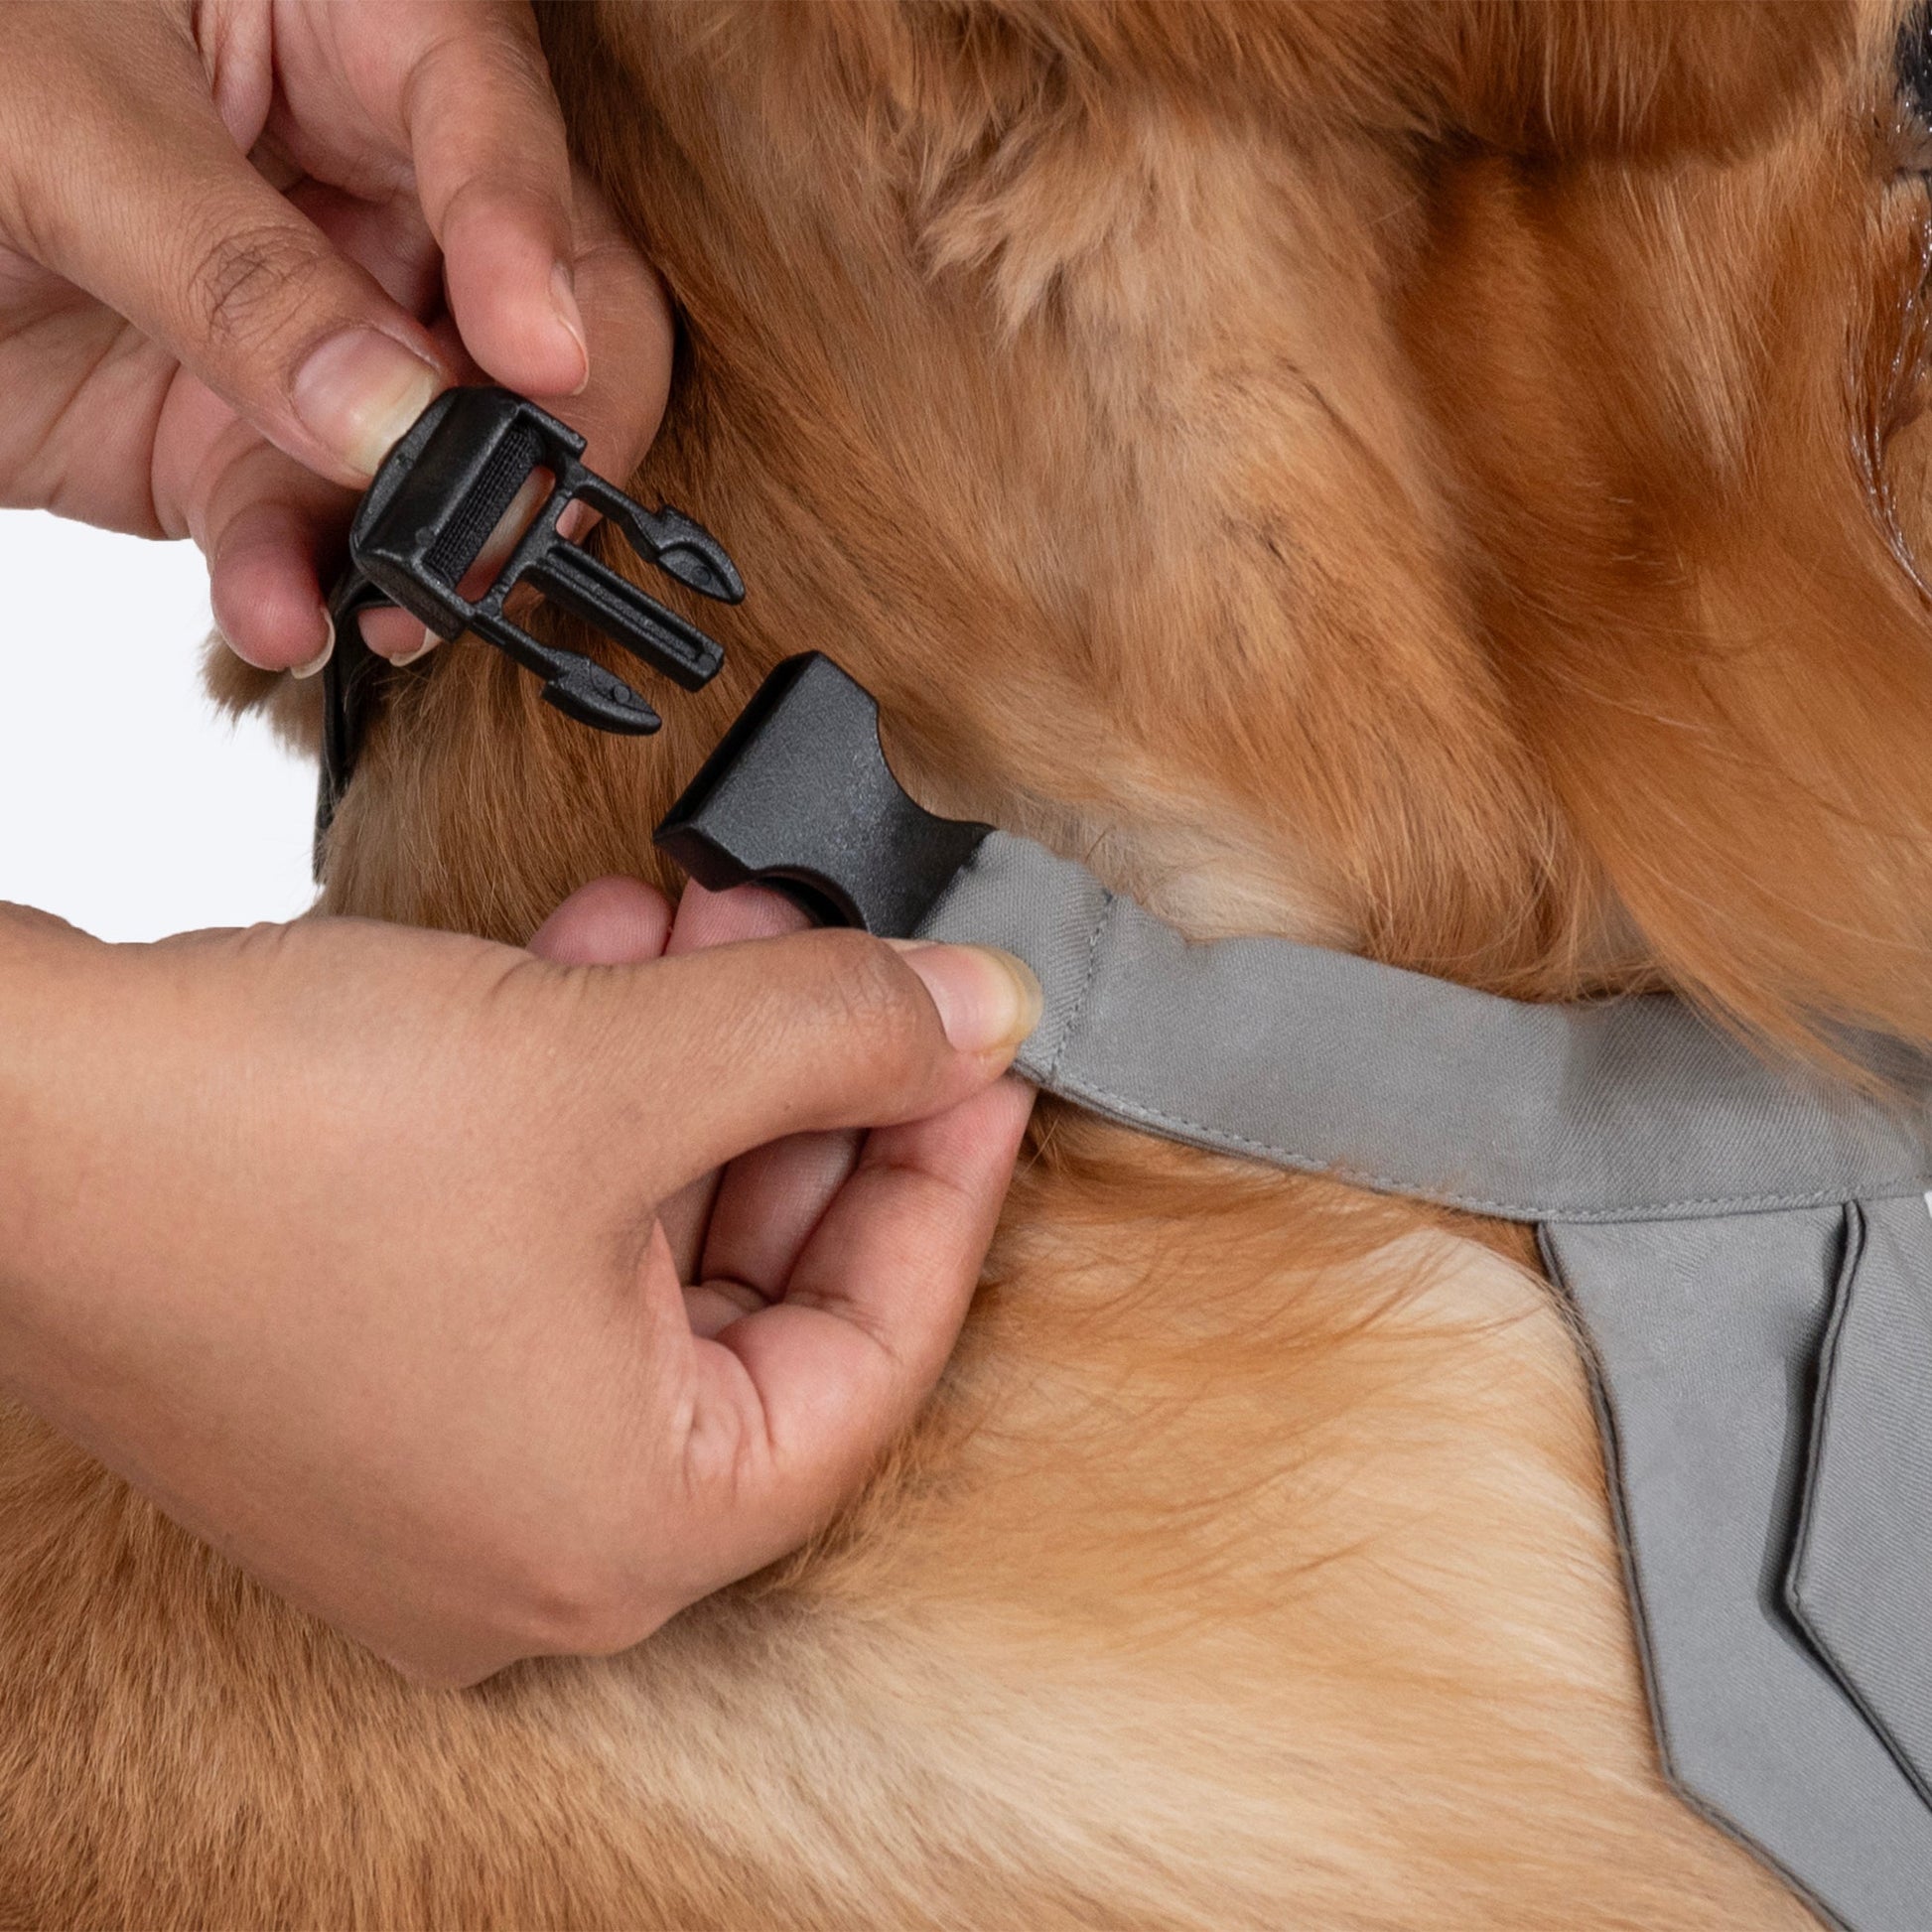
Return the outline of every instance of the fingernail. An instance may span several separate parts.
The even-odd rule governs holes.
[[[291,395],[297,412],[309,430],[357,474],[368,477],[444,385],[442,375],[426,361],[383,332],[362,326],[332,337],[311,353],[295,376]]]
[[[305,679],[315,676],[327,665],[333,653],[336,641],[336,631],[333,619],[325,609],[322,614],[326,634],[321,648],[315,656],[301,664],[291,667],[291,675],[298,679]]]
[[[1024,961],[999,949],[977,946],[903,942],[898,947],[935,1002],[949,1043],[963,1052],[987,1052],[1016,1046],[1030,1035],[1039,1019],[1044,1001],[1039,982]]]
[[[553,268],[550,285],[553,310],[558,320],[575,341],[582,362],[582,372],[578,380],[567,393],[576,395],[585,387],[589,376],[589,353],[586,333],[574,290],[574,281],[568,266],[560,261]]]
[[[423,657],[441,641],[439,634],[425,626],[422,641],[413,649],[391,656],[389,661],[393,667],[400,668],[414,663]]]

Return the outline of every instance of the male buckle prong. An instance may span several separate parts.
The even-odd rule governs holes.
[[[579,500],[618,524],[645,560],[703,596],[735,604],[745,588],[728,554],[706,530],[675,509],[648,510],[583,465],[584,438],[525,398],[497,388],[458,388],[439,396],[385,459],[358,510],[350,533],[351,578],[339,595],[339,622],[382,601],[400,606],[446,640],[467,630],[499,648],[543,679],[543,698],[570,717],[608,732],[653,733],[662,721],[642,697],[593,658],[542,641],[504,614],[511,591],[525,583],[687,690],[704,686],[723,664],[723,651],[714,640],[559,532],[559,518]],[[530,477],[542,470],[555,481],[486,589],[467,598],[460,587]]]

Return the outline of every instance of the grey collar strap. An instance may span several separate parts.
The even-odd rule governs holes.
[[[1928,1185],[1932,1109],[1889,1114],[1834,1087],[1786,1079],[1673,997],[1657,996],[1574,1007],[1517,1003],[1343,954],[1262,937],[1193,944],[1074,864],[1019,837],[992,832],[919,925],[921,936],[999,944],[1029,961],[1042,981],[1045,1014],[1022,1052],[1022,1068],[1043,1087],[1089,1109],[1171,1139],[1510,1220],[1615,1221],[1762,1210],[1921,1192]]]
[[[1045,1010],[1020,1063],[1041,1086],[1101,1115],[1178,1141],[1494,1216],[1537,1222],[1549,1269],[1579,1317],[1597,1398],[1632,1601],[1664,1765],[1687,1800],[1765,1859],[1831,1919],[1862,1932],[1932,1927],[1932,1256],[1927,1069],[1914,1059],[1892,1065],[1909,1103],[1887,1110],[1839,1087],[1780,1073],[1668,996],[1569,1008],[1520,1005],[1351,957],[1261,937],[1193,944],[1042,847],[996,831],[951,881],[918,928],[923,937],[1001,944],[1031,962],[1045,988]]]

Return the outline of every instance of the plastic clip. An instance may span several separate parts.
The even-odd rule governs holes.
[[[784,660],[767,678],[657,828],[654,843],[702,885],[716,891],[755,881],[783,892],[820,923],[858,926],[883,937],[909,937],[992,828],[982,822],[945,819],[923,810],[901,787],[883,755],[876,698],[829,658],[815,651]]]
[[[655,732],[662,721],[648,702],[605,666],[580,652],[545,643],[505,615],[505,601],[518,585],[528,585],[687,690],[700,689],[721,669],[725,653],[713,639],[559,533],[558,522],[568,504],[580,500],[617,523],[643,558],[693,591],[731,605],[744,599],[744,584],[725,549],[699,524],[673,507],[649,511],[582,464],[583,437],[524,398],[499,388],[456,388],[437,397],[383,462],[356,511],[349,534],[350,565],[331,602],[339,645],[326,674],[327,714],[317,837],[326,831],[359,751],[377,665],[360,638],[359,620],[369,609],[398,605],[446,640],[469,630],[543,679],[542,697],[567,716],[603,731],[634,735]],[[554,479],[548,494],[487,587],[472,598],[459,589],[510,505],[540,470]]]

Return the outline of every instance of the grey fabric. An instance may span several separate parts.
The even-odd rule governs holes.
[[[1932,1216],[1920,1200],[1874,1202],[1866,1211],[1863,1247],[1846,1278],[1824,1344],[1798,1544],[1787,1582],[1787,1606],[1924,1795],[1932,1792]]]
[[[1002,944],[1034,965],[1047,994],[1044,1016],[1022,1055],[1021,1068],[1048,1089],[1113,1118],[1182,1141],[1498,1216],[1525,1220],[1661,1217],[1916,1193],[1927,1184],[1927,1106],[1896,1115],[1814,1080],[1782,1076],[1676,1000],[1661,996],[1576,1008],[1507,1001],[1353,957],[1262,937],[1192,945],[1130,901],[1107,894],[1085,869],[1012,835],[993,833],[926,917],[921,936]]]
[[[1679,1002],[1660,997],[1569,1008],[1516,1004],[1343,955],[1259,937],[1195,945],[1037,845],[996,832],[931,909],[922,936],[1005,945],[1032,963],[1045,988],[1045,1011],[1019,1063],[1042,1087],[1106,1116],[1179,1141],[1493,1215],[1539,1222],[1550,1273],[1571,1300],[1589,1360],[1654,1719],[1668,1774],[1688,1801],[1761,1855],[1827,1914],[1859,1932],[1932,1932],[1932,1671],[1925,1637],[1932,1596],[1932,1223],[1923,1194],[1932,1166],[1932,1079],[1925,1064],[1874,1042],[1848,1041],[1909,1096],[1893,1109],[1821,1081],[1775,1071]]]
[[[1862,1215],[1856,1206],[1662,1223],[1545,1227],[1545,1255],[1587,1329],[1631,1590],[1660,1743],[1670,1777],[1690,1802],[1761,1851],[1835,1918],[1863,1932],[1921,1932],[1932,1923],[1932,1814],[1890,1751],[1807,1642],[1783,1600],[1811,1425],[1813,1371],[1835,1299],[1856,1277]],[[1925,1616],[1922,1601],[1888,1635],[1906,1648]],[[1870,1385],[1839,1396],[1853,1405],[1874,1394]],[[1921,1433],[1916,1453],[1922,1467],[1932,1447]],[[1897,1203],[1925,1218],[1923,1200]]]

